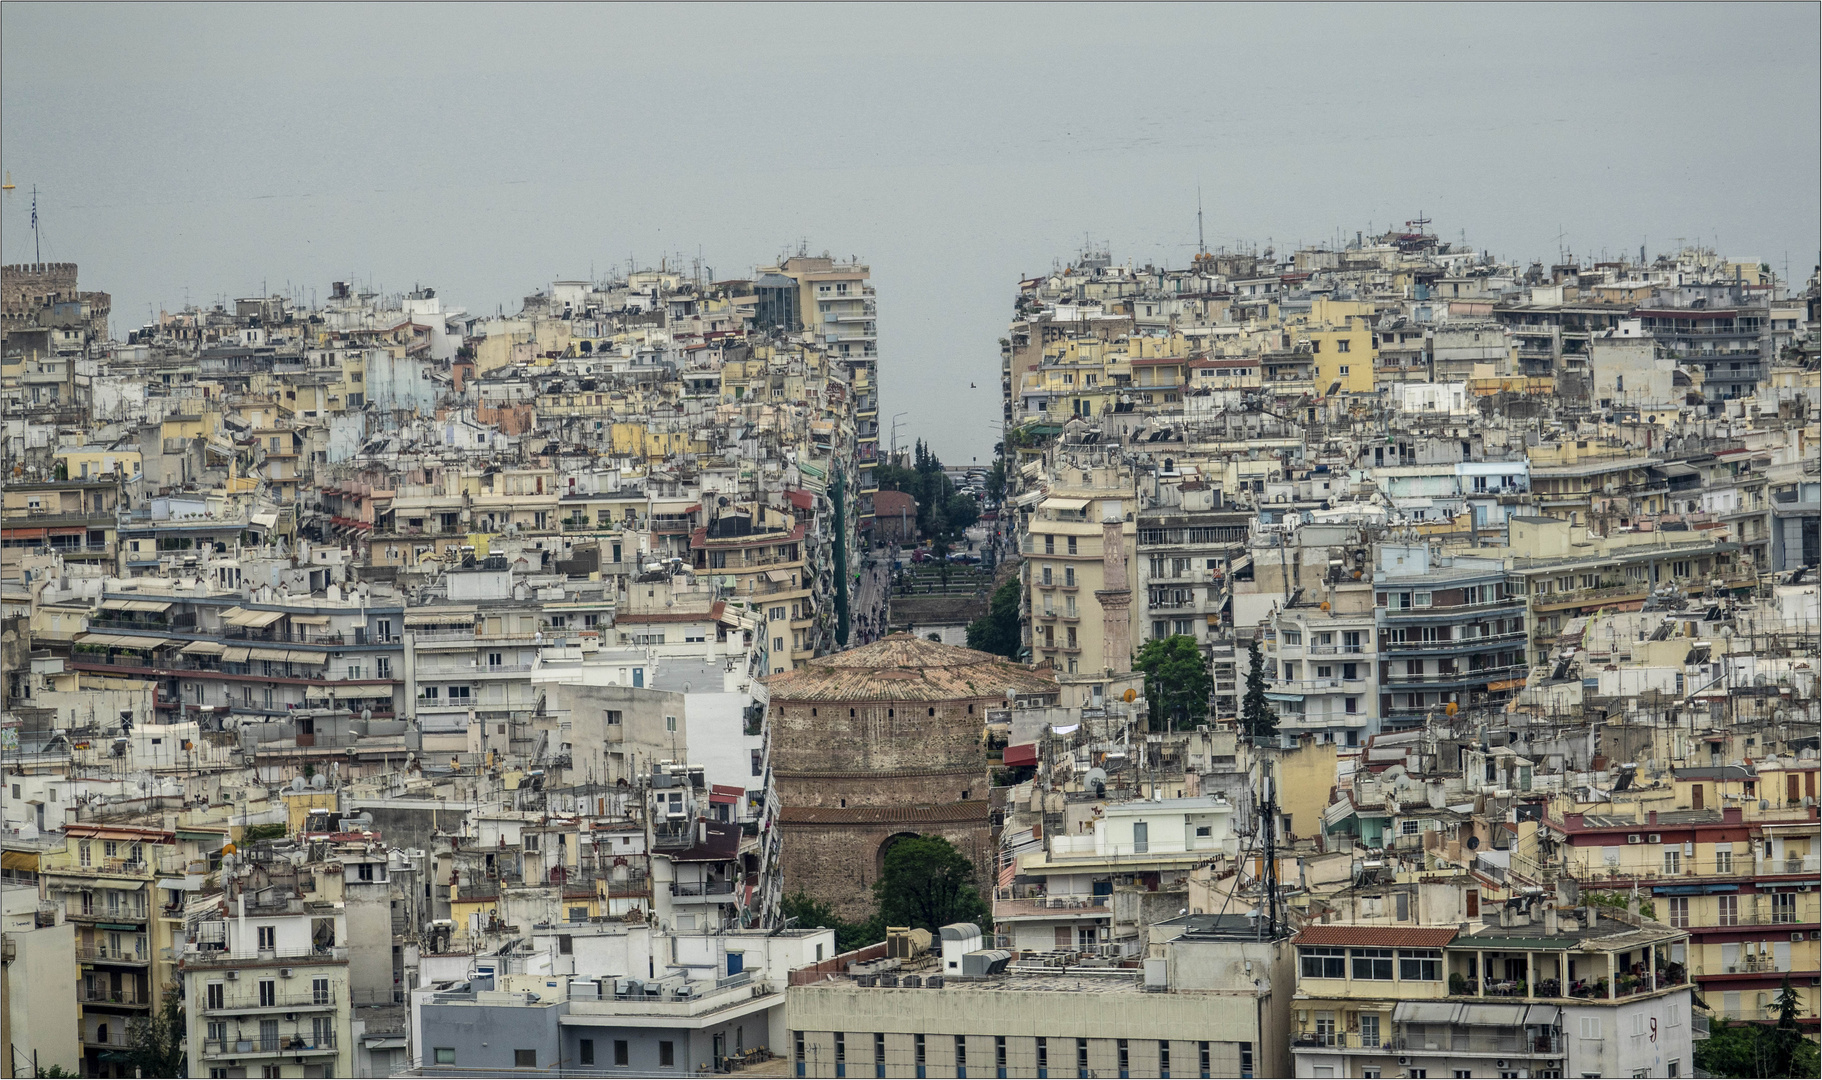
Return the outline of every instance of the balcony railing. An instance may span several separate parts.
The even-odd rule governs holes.
[[[113,963],[142,965],[150,963],[150,956],[146,953],[124,949],[115,949],[104,946],[85,946],[77,945],[76,950],[77,958],[82,961],[100,963]]]
[[[734,891],[734,883],[730,881],[718,882],[672,882],[670,886],[670,894],[675,897],[699,897],[723,895],[731,895]]]
[[[204,1039],[202,1054],[206,1057],[228,1057],[259,1054],[305,1053],[336,1050],[336,1039],[333,1031],[320,1033],[280,1035],[238,1039]]]
[[[109,990],[78,983],[77,994],[77,1001],[87,1004],[107,1004],[143,1007],[149,1005],[149,1001],[142,999],[134,990]]]
[[[277,996],[271,1002],[253,1001],[225,1002],[220,1007],[210,1007],[205,1003],[200,1011],[212,1014],[234,1014],[265,1010],[305,1011],[320,1009],[333,1009],[336,1005],[336,996],[332,987],[322,991],[309,990],[305,992]]]
[[[1442,673],[1438,672],[1426,673],[1390,672],[1384,681],[1396,685],[1424,685],[1505,680],[1525,674],[1529,669],[1521,664],[1508,666],[1481,668]]]

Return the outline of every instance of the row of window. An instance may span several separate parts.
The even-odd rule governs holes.
[[[583,1038],[578,1041],[577,1063],[586,1066],[599,1064],[595,1039]],[[515,1068],[540,1069],[539,1054],[536,1048],[518,1048],[513,1050]],[[629,1040],[615,1038],[612,1042],[612,1066],[629,1067],[631,1054]],[[672,1040],[660,1040],[657,1044],[659,1067],[674,1068],[676,1063],[675,1044]],[[435,1047],[433,1051],[433,1063],[440,1066],[455,1066],[459,1064],[457,1050],[453,1047]]]
[[[1300,976],[1308,978],[1375,980],[1393,981],[1396,964],[1396,979],[1406,981],[1442,981],[1442,956],[1440,950],[1397,950],[1377,948],[1300,947]]]
[[[796,1076],[803,1077],[832,1063],[836,1077],[847,1077],[847,1033],[835,1032],[831,1062],[813,1060],[803,1031],[795,1031],[793,1059]],[[1156,1041],[1156,1071],[1147,1060],[1140,1067],[1139,1076],[1158,1076],[1164,1080],[1172,1076],[1171,1041]],[[872,1075],[884,1078],[888,1064],[906,1064],[890,1060],[885,1033],[873,1032]],[[1118,1075],[1124,1079],[1133,1075],[1133,1049],[1147,1040],[1115,1039]],[[960,1080],[967,1080],[969,1064],[968,1036],[954,1035],[954,1075]],[[1084,1078],[1099,1074],[1090,1071],[1088,1038],[1076,1037],[1074,1041],[1074,1076]],[[928,1061],[928,1036],[914,1034],[911,1063],[918,1078],[925,1078]],[[1050,1040],[1041,1035],[1035,1039],[1037,1077],[1046,1080],[1052,1067]],[[1007,1036],[994,1036],[994,1077],[1008,1077]],[[1207,1041],[1197,1042],[1197,1072],[1178,1074],[1206,1078],[1211,1077],[1211,1044]],[[1240,1077],[1250,1080],[1254,1075],[1253,1045],[1244,1041],[1239,1045]],[[1059,1077],[1071,1074],[1059,1070]]]

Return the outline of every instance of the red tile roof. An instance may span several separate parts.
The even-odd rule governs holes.
[[[1335,924],[1308,926],[1294,938],[1294,944],[1301,946],[1335,946],[1439,948],[1451,942],[1459,932],[1454,927],[1420,928],[1344,925]]]

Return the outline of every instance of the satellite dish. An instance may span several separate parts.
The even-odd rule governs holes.
[[[303,777],[299,776],[293,778],[289,786],[293,792],[301,792],[305,790],[306,782]]]
[[[1122,695],[1122,701],[1129,703],[1135,701],[1137,696],[1136,690],[1132,688],[1128,688]]]

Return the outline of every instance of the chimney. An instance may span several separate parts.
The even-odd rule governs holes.
[[[1557,909],[1553,903],[1545,902],[1544,907],[1544,924],[1546,936],[1556,937],[1559,929]]]

